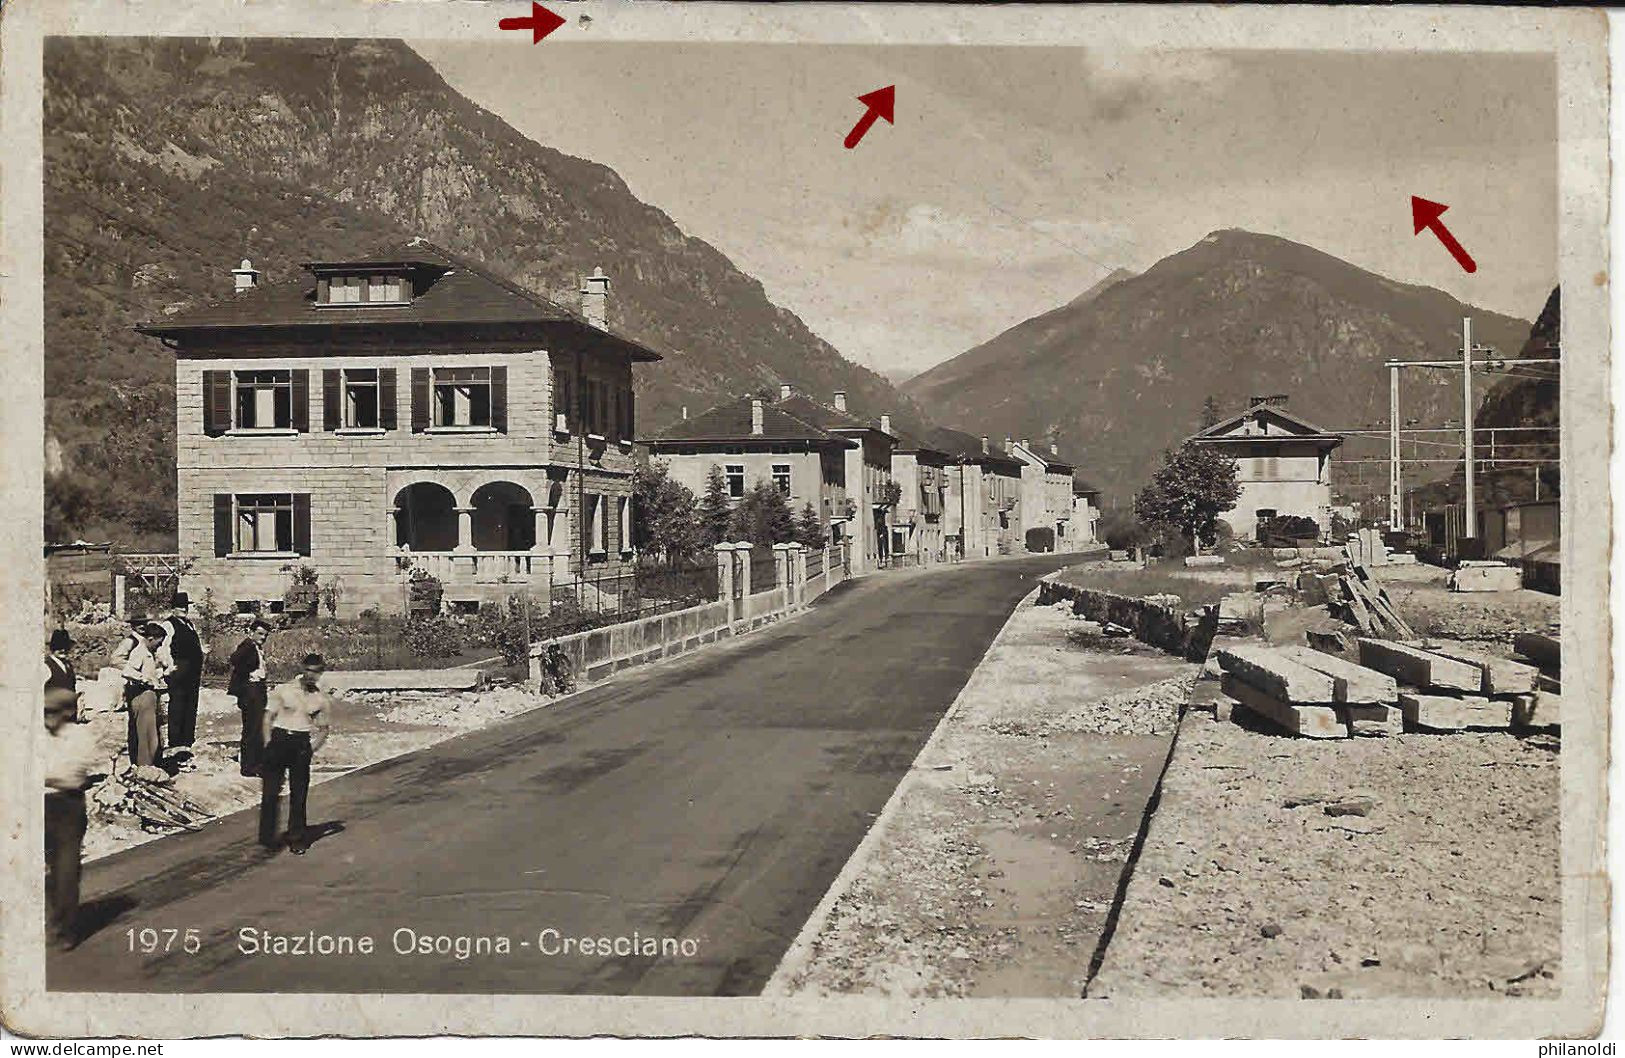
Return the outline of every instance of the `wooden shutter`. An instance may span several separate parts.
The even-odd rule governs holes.
[[[233,532],[233,506],[231,494],[214,494],[214,553],[216,557],[224,557],[232,552]]]
[[[507,366],[494,366],[491,370],[491,404],[490,415],[492,428],[505,433],[508,427],[507,406]]]
[[[629,385],[624,391],[624,410],[623,436],[628,440],[634,440],[636,436],[635,427],[635,397],[633,388]]]
[[[310,493],[296,493],[292,495],[293,529],[293,538],[294,552],[307,557],[311,554],[311,516]]]
[[[323,381],[323,420],[324,430],[331,431],[339,429],[343,424],[340,412],[342,398],[341,371],[332,369],[324,369],[322,373]]]
[[[621,529],[618,497],[605,496],[606,519],[605,550],[613,552],[619,548]]]
[[[291,371],[291,427],[300,432],[309,432],[310,427],[309,406],[309,370],[300,369]]]
[[[387,368],[378,370],[378,390],[379,408],[378,423],[381,429],[392,430],[397,429],[396,386],[396,369]]]
[[[412,367],[411,372],[411,432],[419,434],[429,428],[429,369],[425,367]]]
[[[220,436],[231,428],[231,398],[230,371],[206,370],[203,374],[204,431],[207,436]]]

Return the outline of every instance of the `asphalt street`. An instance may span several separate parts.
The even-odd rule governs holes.
[[[260,851],[247,812],[95,862],[84,874],[85,917],[96,929],[77,949],[47,959],[48,988],[77,991],[428,993],[755,995],[883,806],[1017,602],[1069,556],[1037,556],[871,576],[836,588],[800,617],[676,661],[632,671],[544,709],[337,778],[312,790],[309,819],[326,832],[303,857]],[[245,951],[245,933],[279,935],[290,954]]]

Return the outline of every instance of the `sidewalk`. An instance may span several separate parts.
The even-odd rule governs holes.
[[[1078,626],[1065,609],[1035,606],[1035,592],[1012,615],[880,816],[781,963],[765,995],[998,996],[1080,996],[1142,817],[1167,755],[1177,706],[1187,698],[1197,667],[1137,643],[1081,644],[1069,632]]]

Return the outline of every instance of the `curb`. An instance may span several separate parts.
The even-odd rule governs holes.
[[[1018,614],[1037,599],[1040,588],[1035,588],[1016,604],[1006,621],[985,649],[975,668],[937,724],[883,808],[788,948],[760,994],[764,997],[783,997],[796,995],[789,984],[811,962],[813,942],[826,925],[838,899],[850,889],[857,876],[873,857],[886,826],[901,809],[901,801],[915,787],[918,762],[933,749],[944,735],[949,721],[959,713],[967,694],[984,675],[986,656],[1005,639]]]

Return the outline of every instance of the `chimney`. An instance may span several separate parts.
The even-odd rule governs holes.
[[[1030,451],[1031,447],[1029,439],[1023,438],[1020,442],[1022,446]]]
[[[1004,447],[1007,455],[1013,447],[1012,439],[1007,435],[1004,441]]]
[[[234,278],[234,293],[238,294],[254,289],[257,285],[260,274],[252,265],[250,259],[244,258],[236,269],[231,270]]]
[[[779,391],[779,400],[784,401],[789,399],[793,396],[794,392],[792,384],[785,382],[780,384]]]
[[[989,437],[986,435],[981,435],[981,450],[984,455],[989,454],[990,450]]]
[[[760,436],[764,431],[764,401],[760,398],[751,398],[751,434]]]
[[[1057,443],[1051,442],[1049,446],[1052,455],[1058,457],[1059,453]]]
[[[582,314],[589,323],[601,330],[607,330],[607,300],[609,288],[609,280],[601,267],[595,267],[593,274],[583,278],[580,291],[582,298]]]
[[[689,418],[688,409],[686,405],[681,407],[681,419],[685,421]]]
[[[843,413],[847,411],[846,391],[835,391],[833,395],[834,399],[834,405],[837,410]]]
[[[881,431],[888,434],[892,434],[892,428],[889,414],[883,414],[880,418],[880,425]]]

